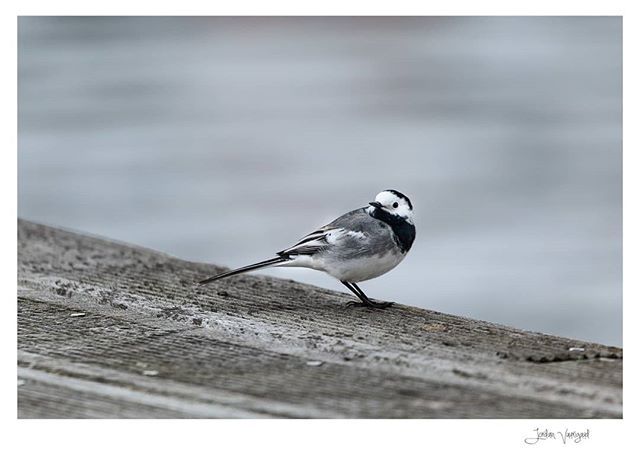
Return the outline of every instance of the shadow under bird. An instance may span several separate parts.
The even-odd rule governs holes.
[[[213,276],[200,282],[200,284],[207,284],[220,279],[268,267],[302,267],[322,271],[336,278],[360,299],[361,303],[350,302],[349,305],[383,308],[391,306],[393,302],[376,302],[369,299],[356,283],[375,278],[384,274],[397,266],[404,258],[410,249],[415,239],[415,230],[412,204],[408,197],[398,191],[390,189],[379,193],[370,205],[349,212],[304,237],[294,245],[277,253],[277,257]]]

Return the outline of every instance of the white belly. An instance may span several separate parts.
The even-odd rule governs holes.
[[[389,252],[379,257],[371,257],[355,259],[344,261],[331,261],[323,262],[323,270],[332,276],[342,281],[352,282],[356,283],[374,278],[386,273],[398,265],[403,259],[405,254]]]

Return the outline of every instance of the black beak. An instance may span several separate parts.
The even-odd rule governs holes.
[[[374,207],[377,208],[381,208],[383,207],[381,203],[377,202],[370,202],[369,204]]]

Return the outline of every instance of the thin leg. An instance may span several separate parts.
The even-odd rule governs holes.
[[[351,283],[352,285],[359,293],[363,298],[360,298],[368,301],[364,304],[366,304],[372,307],[381,308],[383,309],[391,306],[395,303],[391,302],[375,302],[369,299],[359,286],[354,283]]]
[[[388,307],[392,305],[392,302],[375,302],[369,299],[359,287],[354,283],[344,281],[340,281],[356,295],[362,302],[362,303],[351,302],[347,305],[352,306],[362,306],[372,308],[376,308],[383,309]]]
[[[360,306],[360,305],[364,306],[366,305],[366,301],[364,300],[360,294],[356,289],[352,287],[351,283],[349,283],[345,281],[341,281],[344,285],[362,301],[362,303],[358,303],[353,301],[348,302],[347,306]]]

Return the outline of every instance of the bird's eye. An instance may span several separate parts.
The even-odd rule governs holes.
[[[397,208],[398,207],[398,203],[396,202],[393,203],[393,208]]]

